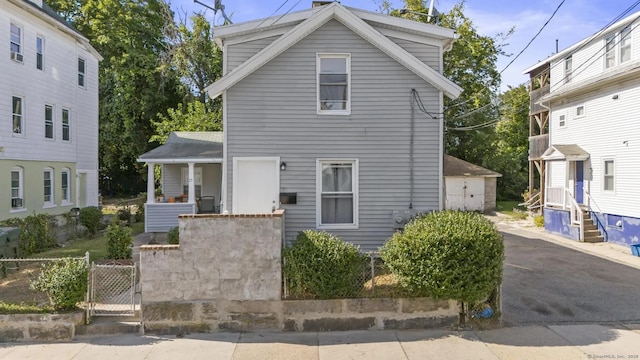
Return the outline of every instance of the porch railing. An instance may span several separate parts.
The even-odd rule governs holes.
[[[571,225],[579,226],[579,241],[584,241],[584,215],[582,209],[570,192],[569,189],[565,189],[566,198],[569,200],[570,210]]]
[[[545,194],[545,205],[559,206],[564,208],[566,206],[565,191],[565,187],[547,187]]]
[[[593,215],[593,210],[591,209],[595,208],[597,213],[602,214],[604,214],[603,213],[593,198],[588,191],[585,191],[586,194],[588,199],[588,208],[591,212],[592,213],[591,217],[596,223],[597,228],[600,230],[603,235],[604,239],[604,241],[608,241],[608,234],[606,228],[606,226],[601,222],[599,217],[597,215]]]

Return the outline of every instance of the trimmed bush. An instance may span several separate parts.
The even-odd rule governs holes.
[[[54,309],[59,310],[70,310],[74,308],[77,303],[84,300],[87,291],[88,281],[88,269],[84,260],[68,258],[64,258],[58,261],[43,264],[42,270],[39,276],[31,282],[30,286],[33,290],[45,292],[49,298]]]
[[[167,238],[168,244],[179,244],[179,229],[178,227],[174,227],[170,229],[167,234]]]
[[[416,219],[407,224],[403,232],[396,233],[381,249],[382,258],[404,287],[417,296],[428,296],[438,299],[453,299],[475,304],[485,299],[501,284],[504,253],[503,238],[491,221],[476,213],[455,211],[437,211]]]
[[[21,256],[26,257],[36,253],[44,251],[56,246],[55,231],[54,232],[55,220],[51,215],[45,214],[35,214],[35,213],[24,218],[14,218],[8,219],[2,222],[2,226],[16,227],[20,228],[20,252]]]
[[[121,225],[116,219],[106,229],[105,235],[107,246],[107,259],[132,259],[132,247],[134,240],[132,233],[132,229],[129,227]]]
[[[100,209],[94,206],[90,206],[81,209],[79,213],[79,220],[82,225],[86,228],[87,232],[90,237],[94,237],[97,233],[102,223],[103,215]]]
[[[120,208],[117,212],[117,218],[126,225],[130,226],[132,222],[132,215],[133,215],[129,207],[122,207],[124,208]]]
[[[363,268],[365,258],[354,245],[343,241],[334,235],[324,232],[308,230],[299,233],[295,244],[283,250],[283,274],[287,282],[289,293],[292,298],[317,299],[343,298],[356,295],[361,291],[362,285],[358,280]]]

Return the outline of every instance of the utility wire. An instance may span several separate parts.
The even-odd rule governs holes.
[[[532,44],[532,43],[540,34],[553,18],[562,6],[566,0],[562,0],[549,18],[542,26],[540,29],[520,52],[499,72],[502,74],[527,48]]]
[[[255,27],[253,28],[255,29],[259,27],[264,24],[264,22],[268,20],[270,18],[284,6],[289,0],[285,0],[278,8],[267,17]]]
[[[291,12],[302,0],[299,0],[283,14],[270,25],[274,25],[285,16]]]

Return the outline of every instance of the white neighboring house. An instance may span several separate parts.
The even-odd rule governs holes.
[[[61,214],[69,212],[73,207],[98,206],[98,67],[101,57],[84,36],[74,29],[41,0],[1,0],[0,5],[0,120],[0,192],[0,220],[13,217],[23,217],[33,213]]]
[[[546,167],[544,210],[545,230],[581,241],[607,241],[623,244],[639,243],[640,231],[640,162],[640,120],[636,112],[640,109],[640,11],[628,17],[535,65],[524,71],[533,75],[545,68],[549,69],[550,81],[548,94],[532,101],[549,109],[549,147],[542,156]]]

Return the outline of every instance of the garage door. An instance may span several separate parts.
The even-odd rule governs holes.
[[[446,204],[444,208],[454,210],[484,211],[484,178],[467,178],[447,177],[445,181],[446,187]]]

